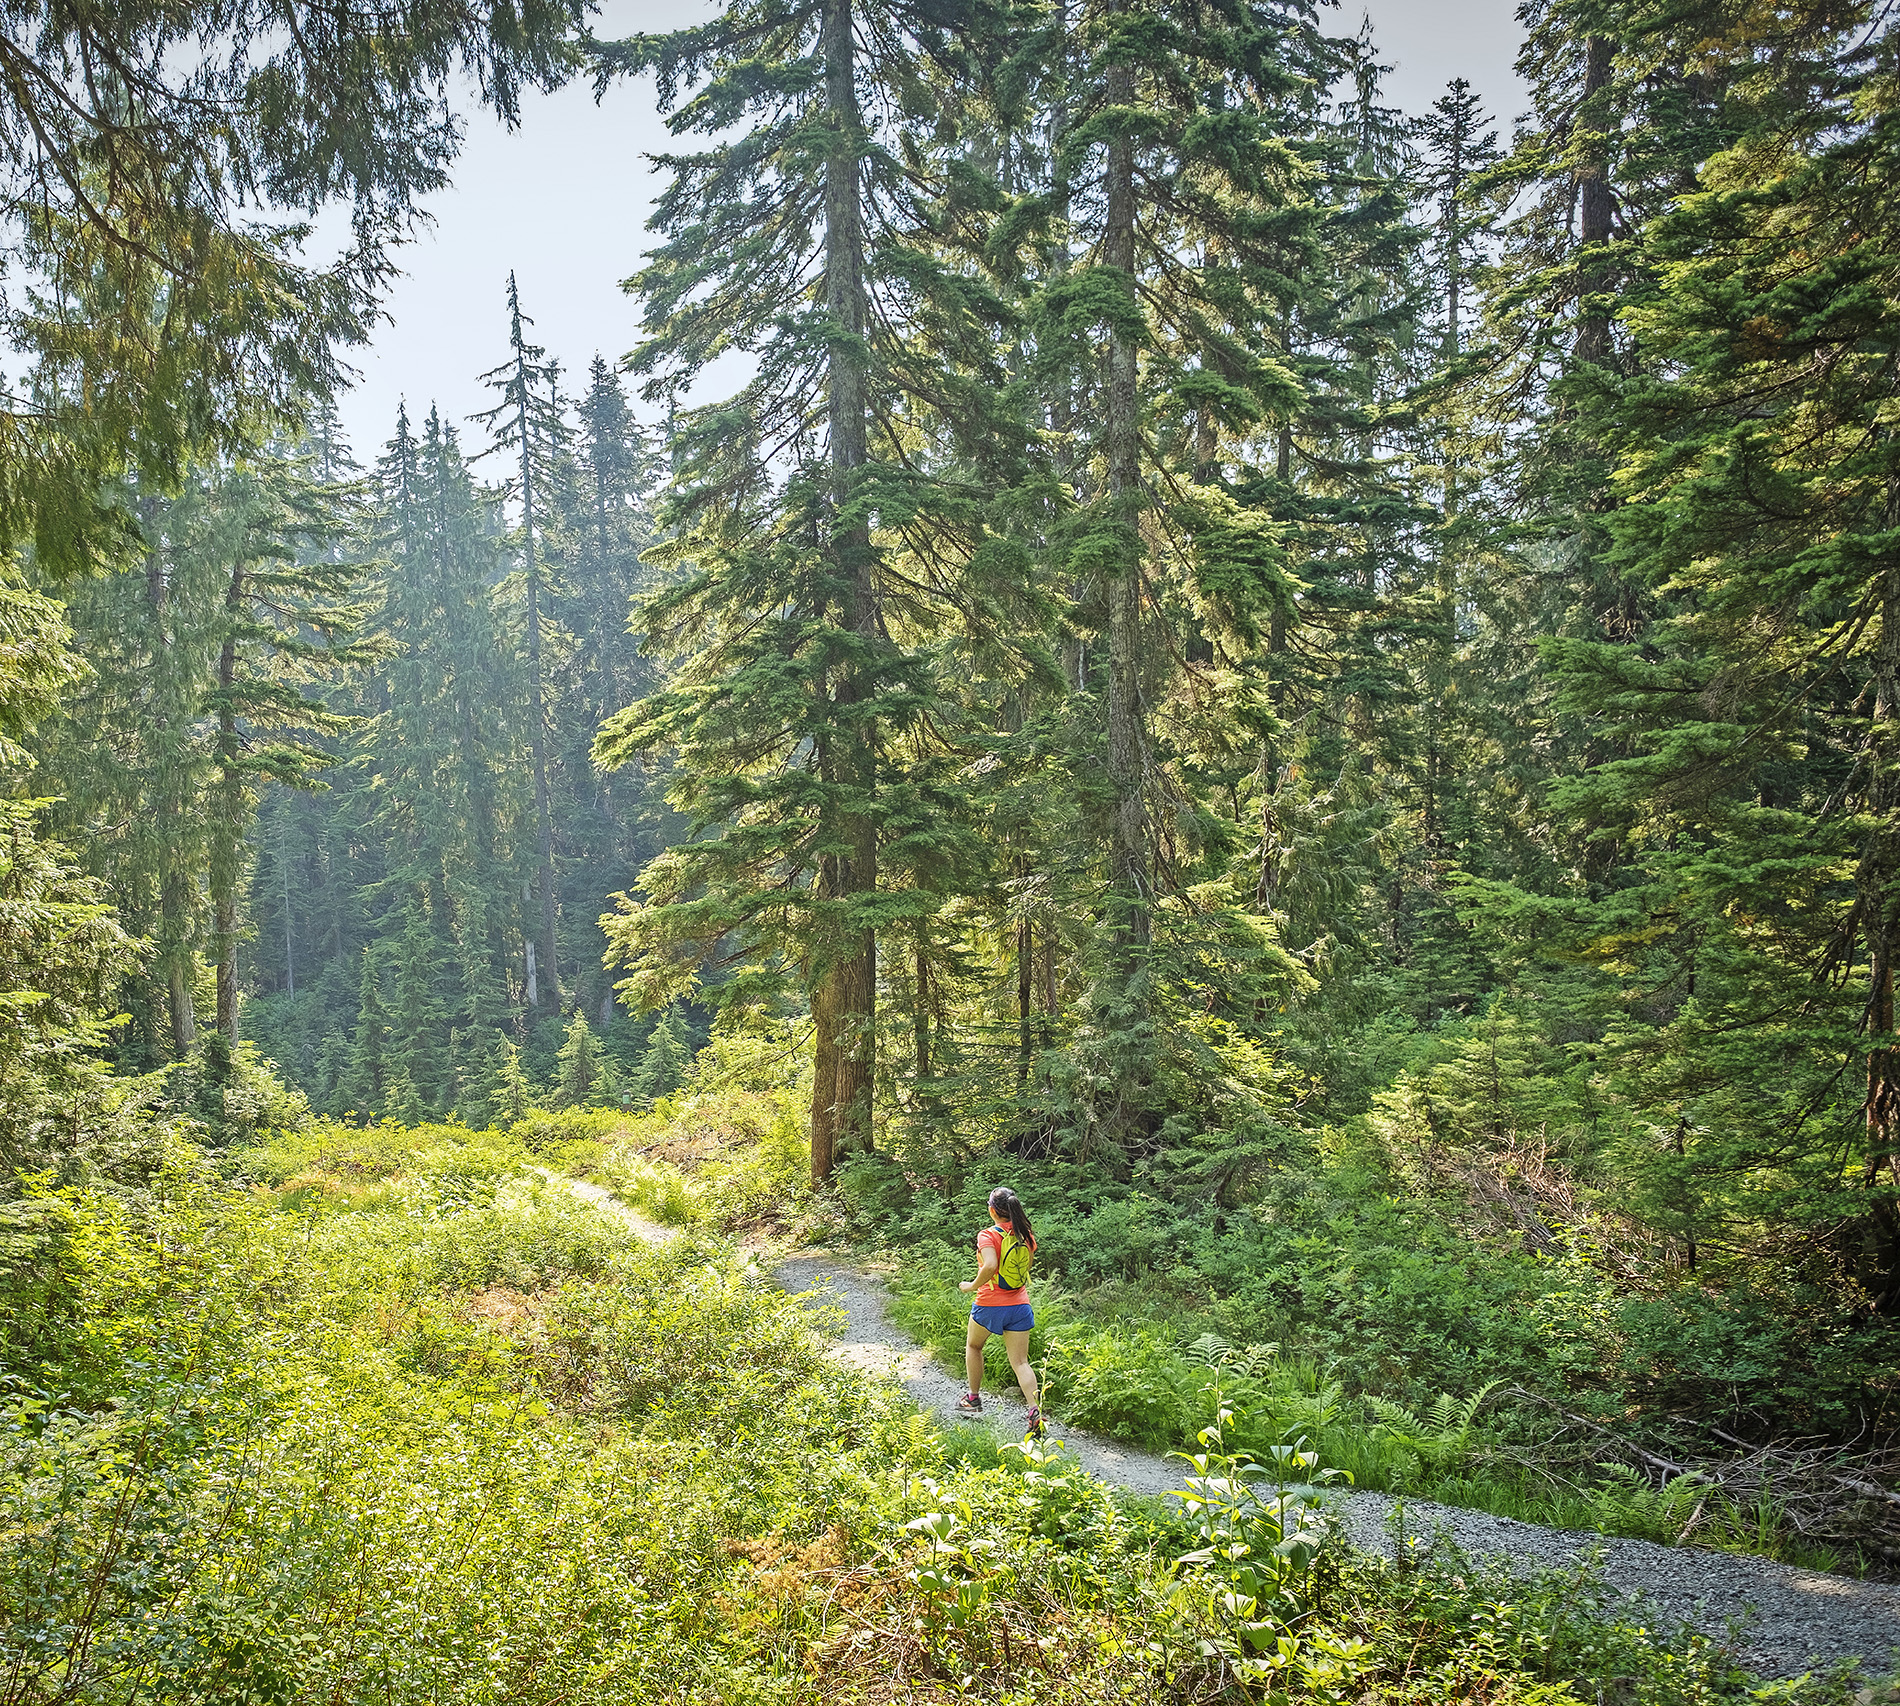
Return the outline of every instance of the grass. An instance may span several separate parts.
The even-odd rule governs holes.
[[[514,1135],[313,1126],[212,1168],[184,1165],[136,1205],[78,1191],[45,1202],[42,1242],[0,1276],[7,1386],[0,1412],[0,1706],[132,1706],[133,1701],[591,1706],[633,1698],[729,1705],[1008,1699],[1040,1703],[1308,1700],[1568,1706],[1609,1697],[1641,1706],[1757,1699],[1844,1706],[1849,1684],[1832,1678],[1764,1694],[1705,1644],[1617,1627],[1585,1575],[1510,1585],[1448,1555],[1406,1573],[1342,1553],[1280,1555],[1244,1510],[1224,1515],[1242,1551],[1182,1562],[1203,1538],[1167,1503],[1116,1500],[1062,1459],[1003,1449],[979,1430],[940,1431],[889,1392],[834,1370],[791,1301],[755,1287],[704,1218],[663,1253],[530,1170],[547,1152]],[[724,1174],[736,1194],[769,1201],[770,1149]]]

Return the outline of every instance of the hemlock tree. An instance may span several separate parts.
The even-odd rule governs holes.
[[[706,27],[603,47],[600,77],[651,70],[675,132],[748,130],[706,153],[667,158],[674,175],[653,216],[666,241],[636,281],[649,337],[631,359],[651,398],[668,398],[721,353],[742,349],[757,359],[757,375],[732,399],[678,416],[675,489],[662,521],[674,535],[653,557],[686,571],[648,610],[651,640],[685,658],[675,684],[610,721],[596,752],[610,766],[663,747],[679,753],[672,797],[705,835],[658,859],[641,877],[647,897],[605,922],[628,992],[655,1006],[688,988],[702,964],[752,966],[719,988],[730,999],[793,977],[809,996],[814,1023],[813,1177],[872,1140],[879,931],[934,908],[929,887],[904,880],[904,866],[928,856],[932,817],[909,759],[927,709],[943,702],[920,642],[974,603],[965,576],[983,571],[981,496],[944,468],[993,455],[980,441],[1021,441],[993,344],[1005,307],[918,239],[936,208],[913,130],[928,138],[938,116],[921,88],[926,68],[962,62],[956,30],[977,28],[980,8],[803,0],[746,0]]]
[[[1077,7],[1064,46],[1063,127],[1055,152],[1063,263],[1045,278],[1030,307],[1041,387],[1078,442],[1076,502],[1052,539],[1075,595],[1074,622],[1104,641],[1073,673],[1076,687],[1100,692],[1103,796],[1095,814],[1106,862],[1100,952],[1090,994],[1101,1085],[1084,1117],[1088,1132],[1122,1150],[1147,1144],[1158,1124],[1159,983],[1196,982],[1190,938],[1234,876],[1231,829],[1181,807],[1213,775],[1236,808],[1245,787],[1259,815],[1258,910],[1270,916],[1279,904],[1277,790],[1287,757],[1274,751],[1286,705],[1289,633],[1303,607],[1295,544],[1311,513],[1293,486],[1303,458],[1325,463],[1331,489],[1315,555],[1338,577],[1352,490],[1367,456],[1338,441],[1365,428],[1364,373],[1387,330],[1370,282],[1403,269],[1405,241],[1397,198],[1355,160],[1330,161],[1320,93],[1350,62],[1345,45],[1320,36],[1306,5],[1156,4]],[[1262,927],[1231,907],[1232,964],[1285,975]],[[1261,996],[1250,988],[1235,1005],[1250,1016]],[[1171,907],[1167,944],[1156,943],[1157,920]]]
[[[501,562],[483,498],[473,485],[452,431],[432,409],[419,442],[403,414],[378,466],[374,541],[381,560],[382,600],[373,628],[384,659],[363,684],[361,699],[369,716],[350,743],[350,773],[357,790],[339,800],[339,809],[376,837],[379,873],[362,924],[366,940],[397,950],[397,965],[432,963],[431,990],[408,997],[440,1013],[435,1065],[411,1073],[426,1103],[441,1111],[463,1092],[484,1095],[487,1041],[513,1014],[523,981],[518,972],[523,880],[532,872],[521,691],[491,601]],[[409,940],[418,931],[427,936],[426,952]]]
[[[111,511],[109,482],[135,467],[150,489],[169,489],[194,453],[212,458],[256,444],[262,430],[294,423],[341,379],[336,347],[362,340],[417,197],[443,187],[460,135],[450,87],[466,76],[497,115],[513,124],[523,84],[552,88],[571,71],[583,0],[531,0],[525,7],[464,0],[426,7],[378,3],[344,9],[240,0],[233,4],[99,10],[22,5],[0,20],[0,57],[9,93],[0,135],[0,246],[8,273],[35,281],[3,310],[8,343],[27,358],[28,382],[0,406],[0,542],[32,538],[42,572],[63,571],[137,551]],[[334,264],[314,268],[302,259],[303,223],[258,217],[262,207],[314,213],[338,201],[352,207],[351,241]]]
[[[503,1036],[497,1045],[490,1097],[494,1120],[503,1125],[511,1126],[526,1118],[537,1106],[521,1062],[519,1045]]]
[[[260,788],[266,781],[308,789],[331,760],[322,738],[339,733],[346,723],[311,688],[329,683],[368,655],[352,642],[365,612],[353,598],[358,569],[327,549],[347,525],[335,489],[315,483],[298,460],[252,458],[192,494],[197,515],[172,513],[203,531],[196,548],[212,560],[223,583],[213,631],[217,644],[215,677],[202,702],[213,729],[207,824],[206,892],[210,903],[217,1028],[234,1050],[239,1039],[238,962],[241,898]]]
[[[603,1056],[598,1040],[594,1035],[584,1013],[577,1011],[568,1025],[564,1042],[558,1054],[558,1077],[555,1093],[555,1104],[560,1107],[585,1108],[595,1105],[599,1098],[603,1077]]]
[[[197,1036],[195,969],[201,947],[215,963],[216,1029],[235,1047],[241,910],[259,790],[268,781],[309,788],[330,759],[326,742],[344,723],[311,688],[331,683],[362,658],[352,638],[363,614],[353,596],[357,570],[328,549],[349,522],[347,496],[313,481],[300,458],[259,454],[225,467],[193,467],[177,497],[138,500],[147,545],[143,575],[101,577],[70,588],[71,615],[84,644],[100,661],[90,681],[40,736],[40,751],[67,784],[60,819],[84,848],[88,868],[107,880],[134,927],[155,936],[162,1001],[134,990],[131,1006],[143,1037],[135,1052],[147,1065],[185,1056]]]
[[[631,1087],[637,1099],[644,1105],[671,1094],[682,1084],[692,1063],[692,1052],[683,1013],[676,1003],[661,1012],[632,1078]]]

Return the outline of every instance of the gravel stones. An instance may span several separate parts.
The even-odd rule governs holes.
[[[1396,1500],[1385,1494],[1329,1492],[1326,1503],[1352,1545],[1390,1556],[1396,1547],[1440,1536],[1471,1556],[1499,1558],[1526,1570],[1565,1568],[1593,1559],[1605,1584],[1623,1599],[1627,1616],[1659,1630],[1687,1626],[1733,1643],[1739,1661],[1763,1678],[1785,1678],[1857,1658],[1873,1676],[1887,1676],[1900,1662],[1900,1588],[1781,1565],[1765,1559],[1545,1528],[1469,1509],[1409,1501],[1395,1520]],[[802,1251],[777,1264],[772,1277],[783,1290],[809,1296],[814,1306],[839,1311],[834,1357],[857,1370],[899,1381],[917,1403],[956,1423],[961,1385],[890,1323],[881,1286],[823,1253]],[[1088,1470],[1110,1484],[1152,1496],[1182,1486],[1183,1465],[1069,1430],[1055,1430]],[[1000,1430],[1020,1434],[1024,1411],[1012,1389],[985,1392],[986,1415]]]

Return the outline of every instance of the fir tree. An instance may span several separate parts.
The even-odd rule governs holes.
[[[566,1030],[565,1040],[558,1054],[558,1077],[555,1094],[556,1104],[563,1107],[584,1108],[596,1105],[600,1099],[603,1075],[603,1054],[584,1013],[576,1011]]]
[[[1654,280],[1623,309],[1628,372],[1599,367],[1576,387],[1583,427],[1617,454],[1619,505],[1604,518],[1612,569],[1641,602],[1644,644],[1577,636],[1550,647],[1564,711],[1596,733],[1592,763],[1555,792],[1565,826],[1594,845],[1588,887],[1549,910],[1549,938],[1600,966],[1628,1011],[1608,1038],[1619,1088],[1639,1119],[1624,1163],[1653,1223],[1669,1228],[1689,1263],[1746,1237],[1825,1242],[1885,1313],[1900,1310],[1900,1060],[1892,989],[1900,932],[1900,574],[1891,545],[1900,522],[1900,458],[1880,422],[1892,405],[1889,348],[1900,317],[1892,191],[1900,172],[1891,44],[1857,55],[1840,21],[1782,40],[1781,77],[1749,90],[1749,127],[1646,234]],[[1654,52],[1704,53],[1694,40],[1650,44]]]
[[[490,452],[513,452],[520,468],[515,494],[519,502],[528,732],[536,832],[535,878],[536,926],[527,946],[527,997],[529,1006],[561,1006],[556,930],[558,896],[550,783],[547,675],[544,664],[544,531],[547,512],[546,475],[566,436],[554,396],[555,370],[542,347],[526,341],[526,328],[533,322],[523,313],[513,272],[508,277],[511,359],[482,377],[501,397],[495,408],[478,417],[494,434]]]
[[[649,1105],[658,1098],[672,1094],[684,1081],[693,1057],[681,1007],[674,1003],[661,1011],[629,1086],[642,1106]]]
[[[155,936],[166,1023],[142,1022],[145,1061],[183,1058],[197,1037],[196,964],[203,948],[216,965],[216,1026],[232,1045],[237,1035],[238,951],[250,840],[260,789],[268,782],[309,789],[330,759],[327,740],[344,726],[321,693],[361,657],[351,638],[362,614],[353,596],[356,570],[327,549],[348,522],[347,497],[311,482],[302,459],[262,455],[228,468],[197,468],[177,498],[138,500],[147,546],[143,575],[106,578],[75,589],[71,606],[78,629],[103,666],[39,743],[46,760],[69,778],[65,822],[86,826],[90,866],[111,879],[129,918]],[[149,1015],[159,1003],[139,995],[133,1011]]]
[[[504,1036],[497,1044],[490,1097],[494,1123],[504,1126],[511,1126],[526,1118],[537,1106],[521,1062],[519,1046]]]
[[[350,1099],[355,1111],[372,1116],[384,1110],[389,1078],[387,1058],[388,1030],[382,996],[380,971],[373,955],[367,950],[362,955],[355,1031],[351,1050]]]
[[[758,353],[759,372],[738,397],[679,416],[675,493],[662,521],[676,533],[658,560],[692,566],[690,578],[651,605],[648,632],[668,650],[703,645],[674,686],[611,722],[596,750],[611,765],[666,746],[679,752],[673,798],[709,835],[678,848],[643,874],[647,900],[607,927],[641,997],[655,1005],[678,993],[697,965],[741,940],[772,981],[789,972],[804,985],[814,1014],[813,1172],[824,1178],[838,1155],[871,1143],[879,928],[934,905],[928,889],[893,881],[891,825],[929,819],[904,758],[925,707],[942,701],[912,637],[985,602],[977,588],[944,586],[979,564],[983,516],[966,485],[934,478],[920,441],[1006,454],[1025,432],[1000,401],[990,330],[1006,310],[972,279],[954,277],[911,234],[927,224],[929,191],[899,160],[913,138],[896,136],[922,66],[964,61],[944,19],[925,7],[858,8],[849,0],[747,0],[707,27],[602,48],[602,75],[652,70],[676,132],[750,124],[742,140],[677,160],[654,221],[667,238],[638,280],[649,338],[632,359],[653,399],[670,399],[707,363],[731,347]]]

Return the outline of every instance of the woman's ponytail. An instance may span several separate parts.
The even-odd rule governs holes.
[[[1001,1215],[1006,1219],[1016,1236],[1034,1243],[1034,1235],[1029,1218],[1021,1201],[1014,1191],[1006,1187],[999,1187],[991,1192],[988,1199],[988,1205],[992,1211]]]

